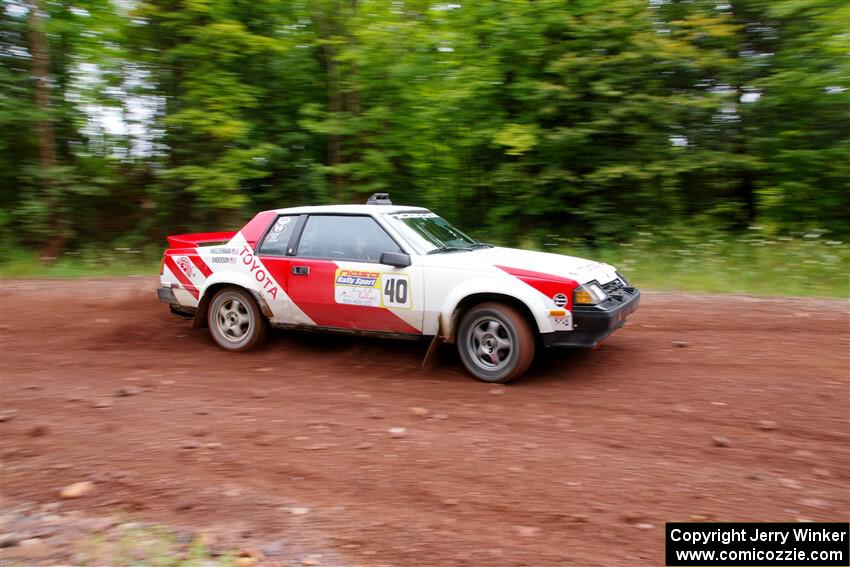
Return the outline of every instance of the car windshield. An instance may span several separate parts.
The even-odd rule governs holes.
[[[464,233],[436,214],[426,211],[412,212],[396,213],[387,215],[396,229],[418,252],[426,254],[469,250],[485,245]]]

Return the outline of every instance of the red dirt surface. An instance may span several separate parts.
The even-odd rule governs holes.
[[[648,294],[630,323],[596,351],[546,351],[526,377],[503,388],[468,379],[451,347],[444,347],[430,369],[419,369],[427,344],[315,335],[275,334],[263,351],[234,355],[216,348],[206,332],[172,316],[156,299],[154,278],[113,278],[70,281],[3,281],[0,336],[2,411],[15,416],[1,423],[3,503],[58,501],[57,491],[74,481],[95,480],[95,492],[61,505],[88,514],[123,512],[134,518],[219,531],[237,539],[283,540],[292,548],[322,555],[322,565],[634,566],[663,564],[664,521],[847,521],[849,464],[848,303],[835,300]],[[396,427],[407,429],[398,439],[387,432]],[[94,407],[99,400],[109,400],[111,407]],[[310,509],[293,515],[292,507]]]

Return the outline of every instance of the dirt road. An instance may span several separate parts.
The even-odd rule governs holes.
[[[276,335],[261,352],[235,356],[215,348],[205,331],[172,317],[156,298],[150,277],[66,281],[4,281],[2,292],[2,437],[2,490],[5,503],[58,501],[57,490],[74,481],[95,480],[95,492],[60,506],[89,513],[124,511],[129,517],[216,531],[223,539],[281,541],[293,555],[318,553],[322,565],[481,566],[607,565],[662,565],[664,521],[700,520],[745,521],[848,520],[849,437],[848,432],[848,305],[844,301],[646,294],[640,311],[598,351],[548,351],[525,378],[506,387],[489,386],[466,377],[451,349],[446,347],[430,370],[419,370],[426,344],[318,336]],[[406,428],[401,437],[390,436],[390,428]]]

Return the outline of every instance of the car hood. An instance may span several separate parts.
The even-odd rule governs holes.
[[[537,272],[572,279],[580,283],[586,283],[594,280],[600,283],[610,282],[617,277],[614,267],[606,264],[572,256],[500,247],[496,247],[464,252],[451,252],[427,256],[431,265],[440,265],[448,267],[485,270],[495,266]]]

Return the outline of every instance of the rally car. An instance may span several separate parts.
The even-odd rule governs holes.
[[[158,296],[177,315],[193,319],[196,327],[208,326],[213,340],[225,350],[244,351],[259,345],[270,327],[350,332],[380,336],[432,338],[432,344],[455,343],[466,370],[482,381],[503,383],[522,375],[532,362],[537,346],[593,347],[620,327],[639,305],[640,293],[611,265],[568,256],[498,247],[477,241],[429,210],[419,207],[392,205],[386,194],[376,194],[364,205],[311,206],[261,211],[239,231],[168,236],[170,248],[164,252]]]

